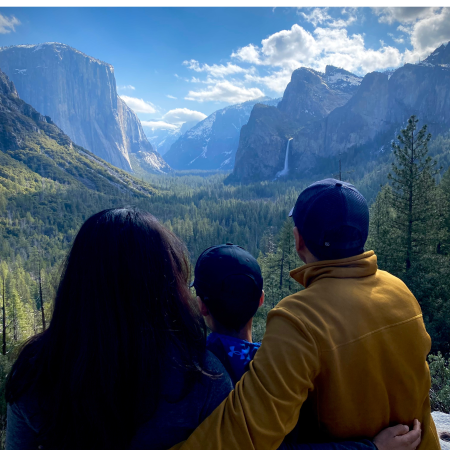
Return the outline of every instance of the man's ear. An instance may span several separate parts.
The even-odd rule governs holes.
[[[301,251],[304,248],[305,244],[303,238],[299,232],[298,228],[294,226],[293,231],[295,243],[295,247],[297,252]]]
[[[262,292],[259,302],[259,304],[258,308],[259,308],[263,305],[265,297],[265,293],[263,289]]]
[[[210,315],[210,313],[207,307],[198,295],[196,298],[200,312],[203,315],[201,316],[205,316],[205,317]]]

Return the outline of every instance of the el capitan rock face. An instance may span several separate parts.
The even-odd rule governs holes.
[[[373,72],[366,75],[359,86],[354,77],[344,71],[335,72],[335,68],[327,68],[328,76],[308,69],[299,69],[293,72],[292,78],[278,107],[281,112],[296,125],[296,130],[289,136],[293,138],[290,145],[289,177],[304,178],[310,176],[331,176],[330,170],[331,162],[354,151],[359,151],[361,161],[377,158],[391,143],[411,115],[416,115],[422,124],[426,123],[430,132],[434,135],[448,131],[450,127],[450,46],[443,45],[420,64],[407,64],[393,71],[383,73]],[[272,179],[283,168],[285,151],[281,145],[267,145],[265,151],[260,150],[258,142],[247,139],[243,129],[233,172],[229,180],[244,183]],[[287,143],[287,136],[284,129],[277,131],[259,116],[259,122],[255,121],[252,132],[259,136],[259,142],[276,142],[275,135]],[[342,82],[339,94],[332,93],[330,80]],[[339,97],[343,104],[334,108]],[[242,167],[251,161],[252,169]]]
[[[125,170],[131,171],[129,153],[145,152],[155,153],[147,139],[137,116],[120,98],[117,94],[113,67],[109,64],[102,62],[66,45],[57,43],[47,43],[36,45],[22,45],[0,48],[0,67],[14,83],[21,98],[41,113],[48,116],[77,144],[89,150],[114,165]],[[171,170],[158,154],[158,167],[153,168],[155,172]]]
[[[146,183],[142,183],[129,174],[107,163],[92,153],[72,142],[69,137],[56,126],[50,117],[42,115],[19,97],[14,85],[0,69],[0,165],[3,181],[9,181],[10,185],[14,186],[16,172],[33,180],[42,180],[42,195],[44,195],[44,179],[51,180],[64,189],[73,189],[86,192],[88,190],[114,196],[118,193],[127,192],[131,196],[146,197],[156,194],[156,190]]]

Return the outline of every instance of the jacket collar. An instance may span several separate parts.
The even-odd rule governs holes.
[[[361,254],[344,259],[334,260],[320,261],[304,265],[294,270],[290,271],[290,276],[295,280],[306,288],[316,281],[323,278],[357,278],[370,276],[375,274],[378,268],[377,263],[377,258],[373,251],[368,251]]]

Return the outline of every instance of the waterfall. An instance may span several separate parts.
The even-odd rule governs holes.
[[[284,168],[276,174],[275,179],[279,178],[280,177],[285,176],[288,174],[289,168],[289,149],[290,141],[294,138],[290,138],[287,143],[285,158]]]

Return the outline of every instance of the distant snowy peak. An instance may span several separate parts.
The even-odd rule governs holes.
[[[262,97],[262,98],[226,107],[220,110],[214,112],[204,120],[200,122],[185,134],[187,139],[207,138],[211,135],[213,127],[218,117],[227,115],[234,118],[239,118],[239,120],[230,121],[230,124],[236,129],[239,134],[240,128],[248,122],[248,119],[255,104],[260,103],[275,107],[281,99],[274,99],[267,97]]]
[[[343,69],[328,65],[326,67],[324,77],[326,82],[329,87],[335,90],[339,90],[345,92],[354,90],[361,84],[362,78],[354,74]]]
[[[195,139],[200,136],[207,137],[211,134],[212,128],[216,119],[217,111],[213,113],[190,130],[185,133],[187,139]]]
[[[419,65],[428,66],[437,66],[437,65],[445,67],[450,67],[450,46],[447,42],[439,47],[433,52],[423,61],[419,63]]]
[[[170,150],[164,154],[164,159],[174,168],[178,170],[196,169],[207,170],[232,170],[242,126],[246,125],[255,104],[260,103],[271,105],[277,105],[280,100],[264,97],[250,101],[230,106],[214,112],[189,130],[172,144]]]
[[[182,136],[200,121],[194,120],[196,121],[189,121],[182,124],[179,128],[171,129],[162,129],[152,130],[148,128],[146,130],[146,135],[150,143],[151,143],[155,150],[157,150],[160,155],[164,155],[169,150],[171,146],[178,138]]]

